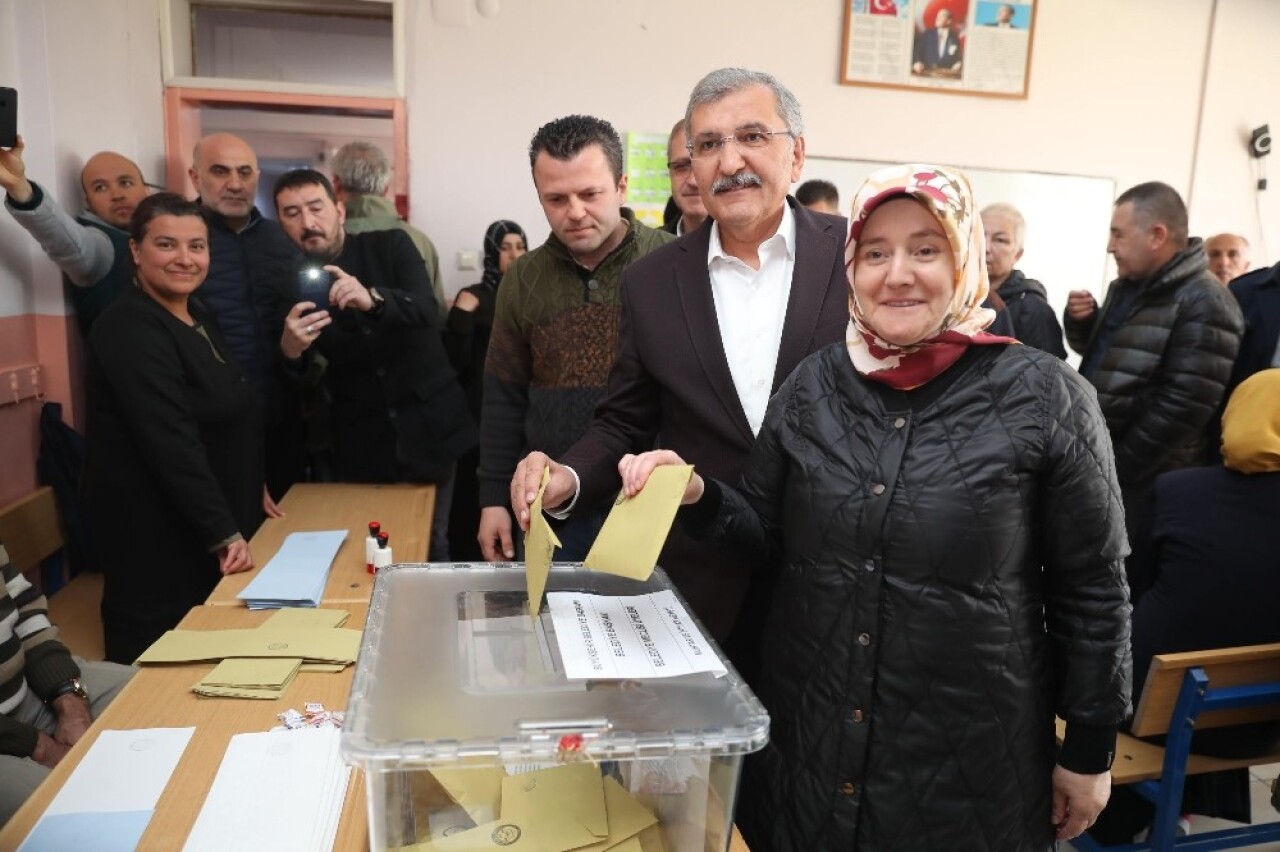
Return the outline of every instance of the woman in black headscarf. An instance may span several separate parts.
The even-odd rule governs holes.
[[[447,317],[445,343],[476,422],[480,419],[484,366],[493,319],[498,286],[507,269],[514,260],[527,252],[527,239],[521,227],[513,221],[498,219],[487,228],[484,240],[484,273],[481,281],[460,291]],[[482,559],[474,533],[479,525],[478,490],[476,475],[479,449],[474,449],[459,459],[450,518],[450,539],[453,558],[459,561]]]

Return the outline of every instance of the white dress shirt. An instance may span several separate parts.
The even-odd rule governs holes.
[[[771,393],[795,264],[796,225],[790,205],[786,203],[778,230],[758,247],[759,270],[753,269],[743,261],[726,253],[721,244],[718,223],[712,223],[708,255],[708,270],[721,339],[735,389],[753,433],[759,433]]]

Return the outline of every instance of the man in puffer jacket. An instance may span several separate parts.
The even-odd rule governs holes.
[[[1065,360],[1067,355],[1063,342],[1063,333],[1054,310],[1049,304],[1045,288],[1039,281],[1028,278],[1014,266],[1023,254],[1026,226],[1025,219],[1014,206],[1003,202],[986,206],[981,213],[986,242],[986,259],[991,289],[1005,303],[1004,313],[1012,324],[1012,335],[1022,342]]]
[[[1202,240],[1188,238],[1187,210],[1178,193],[1166,184],[1151,182],[1132,187],[1116,199],[1108,247],[1116,262],[1119,277],[1111,284],[1101,309],[1088,291],[1072,291],[1063,319],[1068,344],[1083,356],[1079,371],[1094,384],[1114,447],[1117,471],[1124,501],[1128,537],[1134,552],[1125,565],[1134,602],[1151,584],[1149,557],[1143,544],[1148,540],[1149,504],[1153,479],[1166,471],[1205,464],[1208,424],[1219,408],[1243,332],[1243,320],[1236,302],[1208,271]]]

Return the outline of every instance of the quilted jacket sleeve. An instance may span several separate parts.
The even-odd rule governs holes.
[[[1055,663],[1056,684],[1055,709],[1067,721],[1069,740],[1073,723],[1085,726],[1113,726],[1129,716],[1131,687],[1130,608],[1123,561],[1128,552],[1121,497],[1106,427],[1092,387],[1074,371],[1065,367],[1048,374],[1045,406],[1046,466],[1040,491],[1042,525],[1044,530],[1045,617]]]
[[[1114,435],[1116,464],[1121,480],[1127,483],[1145,481],[1163,471],[1160,465],[1167,456],[1167,448],[1198,443],[1205,434],[1210,420],[1216,413],[1227,384],[1243,330],[1243,320],[1234,299],[1219,286],[1190,289],[1178,310],[1174,326],[1164,349],[1163,361],[1156,383],[1136,408],[1135,415],[1122,434]]]

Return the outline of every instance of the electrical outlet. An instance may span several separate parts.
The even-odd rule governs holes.
[[[457,268],[460,270],[476,270],[478,267],[478,252],[473,250],[461,250],[457,252]]]

